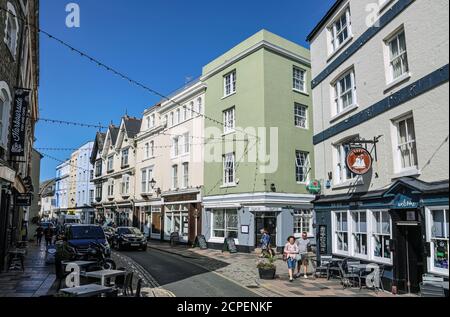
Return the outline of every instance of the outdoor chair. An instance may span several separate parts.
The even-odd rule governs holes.
[[[340,273],[341,283],[343,285],[344,289],[348,287],[353,287],[356,285],[356,281],[358,281],[358,287],[362,286],[361,285],[361,278],[359,272],[358,274],[351,272],[347,272],[344,266],[344,263],[339,263],[338,265]]]
[[[137,283],[137,285],[135,295],[134,297],[141,297],[141,293],[143,280],[141,279],[139,279]]]
[[[123,289],[125,282],[125,276],[121,275],[123,276],[119,276],[115,277],[115,279],[113,285],[110,281],[110,279],[108,279],[107,284],[107,286],[114,287],[119,290]],[[122,267],[120,267],[116,269],[120,271],[126,271],[126,269]]]
[[[347,272],[358,274],[360,273],[359,270],[356,270],[350,266],[355,265],[359,265],[362,263],[359,261],[344,261],[345,265],[344,268],[345,268]]]
[[[133,296],[133,289],[132,285],[134,273],[132,272],[128,272],[125,277],[124,282],[122,289],[122,295],[125,296]]]
[[[318,272],[319,277],[322,277],[322,274],[325,273],[327,278],[328,279],[329,279],[330,273],[330,267],[332,259],[332,256],[321,256],[320,259],[320,265],[316,266],[315,271],[315,273],[316,277]]]

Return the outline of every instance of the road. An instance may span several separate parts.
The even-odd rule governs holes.
[[[178,297],[256,297],[259,296],[249,290],[216,274],[198,266],[183,257],[159,251],[154,249],[151,249],[146,252],[136,251],[120,251],[123,255],[127,256],[136,262],[149,272],[159,284],[163,288],[172,292]]]

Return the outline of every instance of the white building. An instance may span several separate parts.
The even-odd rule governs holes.
[[[323,183],[323,194],[315,203],[317,223],[326,235],[321,253],[354,258],[362,261],[384,265],[386,269],[384,278],[387,285],[401,292],[417,292],[424,272],[448,277],[448,230],[449,226],[448,195],[449,169],[448,165],[449,107],[448,99],[449,57],[449,2],[445,0],[380,0],[378,4],[372,0],[338,0],[309,35],[312,56],[316,175]],[[371,155],[362,160],[349,155],[354,147],[365,147]],[[364,169],[350,170],[357,166],[370,168],[366,174],[358,176]]]
[[[70,175],[70,159],[56,167],[56,181],[55,179],[56,185],[55,191],[56,205],[56,213],[64,212],[63,213],[67,212],[69,205],[69,197]]]

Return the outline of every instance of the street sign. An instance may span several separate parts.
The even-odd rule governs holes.
[[[32,194],[17,194],[15,197],[15,206],[20,207],[30,207],[32,203]]]
[[[372,167],[373,161],[371,154],[367,150],[363,148],[353,148],[348,152],[346,159],[346,163],[347,167],[353,174],[358,175],[365,175],[370,171]]]

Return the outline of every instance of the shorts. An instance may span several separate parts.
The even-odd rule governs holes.
[[[287,260],[288,268],[289,269],[295,269],[297,264],[297,260],[294,258],[289,257]]]
[[[299,254],[296,258],[296,260],[300,263],[304,264],[308,264],[309,262],[309,258],[307,253],[303,253],[305,254]]]

